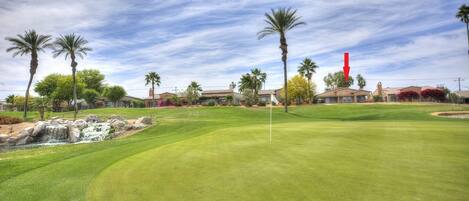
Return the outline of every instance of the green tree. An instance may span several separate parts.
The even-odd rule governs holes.
[[[202,88],[197,82],[193,81],[192,81],[190,85],[189,84],[186,90],[186,96],[189,104],[192,105],[194,101],[197,101],[199,99],[200,95],[201,91],[202,93]]]
[[[73,77],[70,75],[50,74],[36,84],[34,89],[40,96],[44,96],[48,98],[53,105],[54,111],[58,111],[61,103],[65,101],[69,104],[71,103],[74,95],[72,90],[71,90],[74,86],[73,81]],[[80,96],[86,85],[80,80],[76,83],[76,91],[78,96]]]
[[[152,98],[152,107],[155,107],[155,85],[158,86],[160,86],[161,82],[159,74],[155,72],[149,72],[149,73],[145,75],[146,86],[150,84],[151,84]]]
[[[80,80],[85,84],[85,88],[88,89],[92,89],[96,91],[97,92],[102,93],[103,87],[103,82],[105,78],[105,77],[99,70],[91,69],[84,69],[86,70],[79,71],[77,72],[77,76],[79,80]]]
[[[287,88],[287,62],[288,46],[286,36],[286,32],[300,25],[304,25],[305,23],[300,21],[301,17],[296,15],[297,10],[293,10],[290,8],[280,8],[276,10],[271,9],[271,13],[265,13],[265,14],[267,26],[257,33],[259,39],[261,39],[268,35],[279,34],[280,38],[280,48],[282,52],[282,58],[284,74],[284,88]],[[286,89],[284,96],[288,103],[288,91]],[[285,104],[285,112],[288,112],[288,106],[289,105]]]
[[[83,99],[93,108],[94,108],[98,97],[99,97],[100,94],[94,89],[85,89],[83,92]]]
[[[32,97],[32,96],[27,99],[23,96],[15,96],[14,99],[14,104],[16,107],[17,111],[20,111],[27,110],[31,109],[34,104],[34,97]],[[25,105],[26,99],[27,101],[28,108],[20,107]]]
[[[339,88],[347,88],[353,85],[354,81],[352,77],[350,75],[347,82],[343,73],[344,72],[339,71],[332,74],[330,73],[328,73],[327,77],[326,75],[323,79],[326,85],[326,89],[329,90]]]
[[[309,99],[310,94],[314,95],[316,87],[314,83],[310,82],[302,76],[298,75],[293,76],[288,82],[288,94],[290,94],[291,98],[295,100],[296,104],[300,104],[305,100]],[[284,100],[286,100],[282,93],[281,95]],[[282,92],[286,91],[284,90],[286,89],[282,88]],[[285,103],[288,104],[288,102]]]
[[[124,88],[120,86],[112,86],[107,88],[106,88],[103,93],[104,93],[104,96],[110,100],[110,101],[114,103],[114,107],[118,106],[117,105],[117,102],[125,96],[126,96],[126,92]]]
[[[40,120],[43,121],[45,120],[44,115],[45,112],[49,106],[49,99],[46,97],[42,97],[38,98],[35,98],[34,101],[35,106],[37,109],[40,115]]]
[[[266,80],[266,73],[262,72],[261,70],[257,68],[253,68],[252,70],[251,68],[251,73],[247,73],[243,75],[242,76],[239,83],[239,90],[240,92],[244,92],[246,90],[252,90],[252,92],[254,100],[254,104],[258,103],[257,102],[259,89],[260,90],[261,89]]]
[[[41,96],[45,96],[51,98],[52,95],[57,88],[59,81],[65,75],[63,75],[55,73],[47,76],[42,80],[37,83],[36,84],[34,90],[37,93]]]
[[[307,78],[309,85],[310,85],[312,78],[313,74],[316,73],[316,70],[318,67],[314,61],[313,61],[309,58],[305,58],[298,68],[298,73],[302,76]],[[312,104],[312,95],[310,94],[308,95],[309,103],[310,104]],[[310,89],[309,91],[311,91]]]
[[[5,101],[6,101],[6,103],[12,104],[13,106],[14,102],[15,95],[13,94],[9,95],[8,95]]]
[[[49,42],[51,40],[51,36],[47,35],[39,35],[33,30],[29,30],[22,35],[18,34],[17,37],[6,37],[6,40],[10,42],[11,46],[5,51],[9,52],[13,52],[13,57],[19,55],[21,56],[29,54],[31,56],[29,72],[30,72],[30,76],[25,94],[24,109],[23,117],[26,121],[27,115],[27,110],[29,102],[29,92],[32,82],[34,76],[37,70],[38,66],[38,53],[52,46]]]
[[[65,55],[65,59],[70,56],[71,62],[73,82],[73,87],[74,109],[74,120],[76,120],[77,112],[78,114],[77,93],[76,68],[78,64],[76,61],[76,56],[83,58],[88,52],[93,50],[85,45],[89,42],[82,37],[77,35],[73,34],[62,35],[55,40],[54,45],[54,49],[53,54],[55,58],[61,55]]]
[[[356,77],[357,81],[357,83],[360,89],[363,89],[366,85],[366,81],[362,75],[360,74],[359,73]]]
[[[469,44],[469,6],[466,6],[466,4],[464,4],[460,6],[456,15],[456,19],[457,18],[462,22],[466,24],[466,29],[468,41],[468,46]],[[468,53],[469,55],[469,51],[468,49]]]

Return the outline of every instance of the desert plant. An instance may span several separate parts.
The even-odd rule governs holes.
[[[145,85],[147,85],[151,84],[152,98],[152,106],[150,107],[155,107],[155,85],[158,86],[160,86],[161,82],[161,79],[158,73],[154,72],[149,72],[149,73],[145,75],[145,79],[146,83]]]

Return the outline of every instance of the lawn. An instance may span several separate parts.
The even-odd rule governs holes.
[[[283,113],[281,108],[274,109],[272,145],[268,139],[268,108],[217,107],[165,109],[154,110],[144,109],[100,109],[83,111],[79,115],[96,114],[104,117],[116,114],[131,118],[147,115],[156,115],[158,124],[130,137],[98,143],[39,148],[0,153],[0,199],[5,200],[469,200],[469,121],[430,116],[430,112],[456,110],[469,110],[468,106],[440,105],[413,105],[350,104],[346,105],[323,105],[292,107],[289,114]],[[55,116],[71,117],[71,113],[49,114]],[[7,113],[11,115],[22,115],[18,113]]]

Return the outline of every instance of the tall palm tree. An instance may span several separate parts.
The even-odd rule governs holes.
[[[159,74],[155,72],[149,72],[149,73],[145,75],[146,87],[149,84],[151,84],[152,88],[151,87],[152,93],[152,107],[156,106],[155,105],[155,85],[160,86],[161,82]]]
[[[201,85],[194,81],[193,80],[189,86],[188,86],[186,91],[189,105],[192,105],[194,101],[194,100],[198,100],[199,96],[200,96],[200,92],[202,92],[203,91]]]
[[[468,46],[469,44],[469,6],[467,6],[464,4],[460,6],[457,14],[456,15],[456,19],[457,17],[460,21],[465,23],[466,24],[466,28],[468,40]],[[469,55],[469,51],[468,49],[468,53]]]
[[[314,61],[313,61],[309,58],[305,58],[298,68],[298,73],[302,76],[307,78],[308,82],[308,92],[309,104],[312,104],[311,89],[311,84],[312,76],[315,72],[316,74],[316,70],[318,67]]]
[[[296,15],[297,10],[293,10],[290,8],[280,8],[276,10],[271,9],[271,14],[265,12],[265,17],[266,17],[265,21],[268,25],[264,29],[257,33],[259,39],[261,39],[268,35],[276,34],[278,33],[280,37],[280,48],[282,52],[282,59],[284,71],[284,88],[287,89],[287,60],[288,46],[286,38],[286,32],[300,25],[304,25],[305,23],[300,21],[301,17]],[[288,94],[287,90],[283,90],[285,91],[285,112],[288,112]]]
[[[76,55],[83,59],[84,55],[88,55],[86,53],[93,50],[85,45],[89,42],[82,37],[73,33],[72,34],[62,35],[56,39],[54,43],[54,47],[53,56],[57,57],[61,55],[65,55],[66,60],[69,56],[71,60],[72,73],[73,83],[74,108],[74,119],[75,121],[78,111],[77,97],[76,76],[76,68],[78,64],[76,61]]]
[[[29,97],[29,90],[34,76],[37,70],[38,66],[38,52],[43,51],[47,48],[51,47],[50,41],[52,36],[48,35],[39,35],[33,30],[29,30],[22,35],[18,34],[17,37],[6,37],[5,39],[11,43],[11,47],[10,47],[5,51],[9,52],[13,52],[13,57],[18,55],[22,56],[25,55],[30,54],[31,58],[30,63],[30,70],[29,68],[30,75],[26,92],[25,93],[25,97],[23,118],[26,120],[27,116],[28,103]]]

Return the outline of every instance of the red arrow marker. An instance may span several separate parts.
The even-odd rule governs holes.
[[[343,70],[346,82],[347,80],[348,82],[350,68],[349,65],[349,54],[350,53],[346,52],[344,54],[344,65]]]

